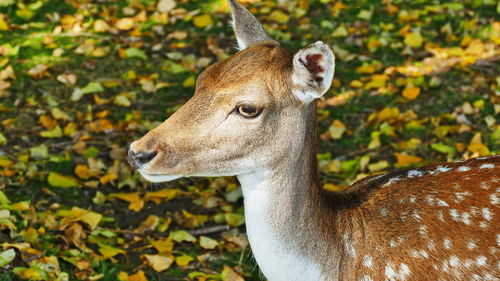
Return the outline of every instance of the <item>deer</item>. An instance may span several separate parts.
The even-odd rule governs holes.
[[[500,280],[499,259],[500,230],[498,225],[500,194],[500,155],[423,166],[367,177],[340,191],[334,192],[323,189],[320,183],[316,155],[317,138],[316,101],[330,89],[334,75],[335,57],[329,46],[319,41],[292,53],[270,37],[262,25],[246,8],[235,0],[229,0],[232,13],[232,22],[239,50],[235,55],[211,65],[198,76],[193,97],[165,121],[129,146],[128,161],[148,182],[165,182],[184,177],[209,177],[236,176],[242,188],[247,232],[253,255],[263,275],[270,281],[345,280],[366,281],[389,280]]]

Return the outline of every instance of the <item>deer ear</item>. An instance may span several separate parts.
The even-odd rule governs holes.
[[[236,0],[228,0],[232,10],[232,21],[233,27],[237,40],[240,50],[244,49],[251,45],[261,41],[266,41],[273,40],[267,33],[263,27],[253,15],[244,7]]]
[[[331,86],[334,74],[335,64],[335,57],[329,46],[322,42],[318,41],[300,50],[294,55],[293,62],[293,72],[291,77],[293,86],[292,91],[297,97],[305,103],[309,103],[315,99],[320,97],[326,93]]]

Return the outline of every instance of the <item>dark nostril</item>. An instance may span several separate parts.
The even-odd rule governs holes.
[[[149,153],[145,152],[143,153],[138,153],[134,155],[135,159],[142,164],[145,164],[151,161],[157,154],[156,152],[151,152]]]
[[[157,154],[156,152],[143,152],[135,153],[130,150],[129,149],[128,158],[128,162],[134,167],[138,169],[143,165],[151,161]]]

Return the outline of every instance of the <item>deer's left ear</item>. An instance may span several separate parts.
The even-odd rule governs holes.
[[[335,58],[329,46],[322,42],[318,41],[300,50],[294,55],[293,62],[293,72],[291,77],[293,86],[292,91],[299,99],[305,103],[309,103],[315,99],[320,97],[326,93],[330,87],[334,76],[335,62]]]

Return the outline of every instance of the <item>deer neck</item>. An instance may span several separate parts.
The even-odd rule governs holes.
[[[263,169],[247,174],[238,176],[244,195],[247,232],[254,255],[261,269],[269,280],[322,280],[320,272],[324,271],[324,266],[318,263],[322,260],[322,251],[328,252],[330,262],[334,249],[327,242],[335,238],[330,226],[336,222],[338,214],[324,203],[325,198],[319,185],[316,155],[316,144],[317,138],[316,125],[316,108],[314,104],[303,107],[302,113],[304,122],[297,125],[303,134],[297,144],[289,148],[290,152],[285,155],[273,169]],[[276,274],[276,278],[272,278],[274,269],[282,269]],[[290,276],[283,276],[284,272],[288,272]],[[282,263],[279,267],[276,262]]]

